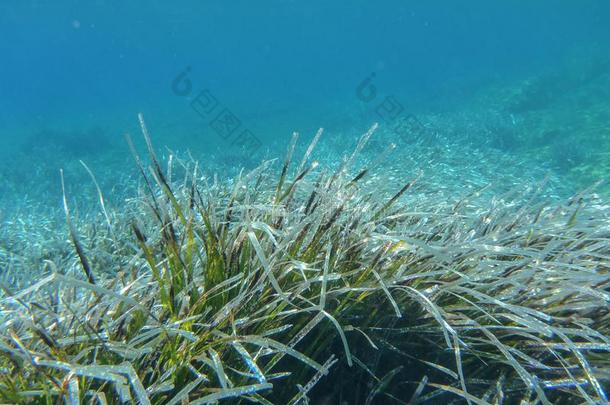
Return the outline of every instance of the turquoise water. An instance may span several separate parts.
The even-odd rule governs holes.
[[[225,144],[201,117],[189,110],[189,99],[206,89],[241,122],[241,127],[252,131],[264,146],[285,142],[295,130],[309,136],[320,126],[339,132],[379,120],[374,110],[387,96],[394,95],[407,114],[426,114],[459,111],[471,98],[492,85],[508,86],[546,74],[559,74],[607,59],[610,47],[610,6],[605,0],[578,2],[563,1],[433,2],[388,1],[380,2],[353,1],[313,2],[271,1],[254,6],[249,2],[191,1],[172,6],[161,2],[58,1],[51,4],[35,1],[4,1],[0,6],[0,126],[0,149],[4,155],[30,151],[31,145],[68,149],[58,160],[99,155],[116,144],[123,150],[122,133],[137,130],[136,113],[143,112],[160,143],[179,149],[195,149],[204,155],[215,147],[226,153]],[[189,66],[193,91],[184,98],[172,92],[172,81]],[[367,104],[357,97],[357,87],[374,72],[378,98]],[[43,182],[53,182],[57,179],[39,178]],[[1,167],[10,176],[10,167]]]
[[[394,142],[402,152],[386,162],[412,171],[423,170],[429,161],[406,161],[414,144],[424,145],[424,151],[445,150],[434,155],[440,163],[426,170],[426,178],[448,177],[447,195],[458,199],[467,183],[489,185],[492,195],[549,179],[549,195],[568,196],[606,178],[610,163],[610,5],[604,1],[579,2],[470,1],[461,3],[388,1],[377,3],[362,1],[309,2],[271,1],[254,6],[249,2],[192,1],[170,6],[164,2],[77,2],[4,1],[0,5],[0,214],[5,237],[14,223],[35,224],[50,217],[63,220],[59,169],[65,170],[67,191],[84,215],[98,211],[95,188],[81,160],[94,172],[105,196],[115,206],[132,196],[137,184],[135,167],[124,134],[141,138],[137,115],[142,112],[158,149],[167,157],[171,151],[185,157],[189,152],[210,173],[234,174],[283,154],[293,132],[301,133],[300,149],[323,126],[321,159],[335,163],[354,146],[359,136],[374,122],[381,124],[369,148],[362,152],[371,159]]]
[[[504,298],[525,312],[501,321],[518,332],[503,337],[511,349],[532,338],[517,361],[538,374],[553,398],[562,398],[563,368],[573,370],[583,389],[595,398],[603,398],[602,389],[583,381],[584,360],[568,359],[572,350],[546,323],[569,333],[608,392],[607,330],[610,182],[610,4],[607,0],[399,1],[207,1],[161,2],[0,0],[0,330],[0,395],[10,376],[30,373],[3,354],[26,353],[16,336],[40,350],[27,327],[39,321],[9,296],[55,271],[84,280],[90,267],[100,285],[119,290],[128,272],[140,282],[149,278],[142,248],[174,243],[154,199],[170,189],[148,190],[144,179],[167,176],[175,190],[185,191],[190,180],[223,204],[223,187],[232,187],[240,173],[273,158],[277,173],[294,132],[299,134],[293,167],[319,129],[325,129],[311,160],[312,174],[303,187],[337,194],[315,200],[332,214],[302,228],[316,243],[362,231],[362,246],[326,246],[309,264],[291,257],[280,262],[299,262],[288,270],[315,271],[338,250],[375,266],[391,268],[393,256],[415,254],[402,273],[422,262],[422,271],[438,278],[420,286],[417,275],[410,278],[423,302],[443,306],[434,289],[455,284],[437,273],[465,273],[463,284],[488,287],[490,301],[480,300],[498,320],[509,311],[494,295],[503,285],[514,284]],[[407,403],[387,394],[416,396],[419,382],[429,396],[428,376],[436,383],[454,374],[452,389],[459,388],[452,350],[424,334],[411,346],[401,336],[391,344],[384,341],[401,321],[393,320],[379,329],[379,353],[352,338],[367,315],[385,320],[384,298],[365,301],[365,314],[353,313],[340,319],[355,353],[363,353],[363,368],[345,368],[341,340],[321,339],[341,362],[313,391],[312,403]],[[247,225],[248,232],[234,234],[239,268],[242,242],[248,237],[257,254],[251,268],[265,262],[253,241],[258,231],[269,256],[277,254],[274,235],[295,236],[293,225],[261,214],[283,194],[286,212],[309,213],[314,197],[295,196],[283,177],[272,201],[257,191],[238,204],[246,214],[253,197],[261,221]],[[486,358],[494,367],[464,362],[469,387],[490,383],[502,395],[498,363],[510,364],[498,352]],[[141,177],[125,138],[134,139],[136,153],[149,157],[141,131],[147,127],[164,170]],[[446,317],[471,346],[443,335],[472,359],[485,335],[470,334],[470,325],[457,317]],[[30,304],[57,340],[90,329],[61,325],[46,306]],[[378,128],[351,165],[372,170],[331,176],[375,122]],[[369,212],[389,199],[393,195],[401,208],[382,221]],[[403,319],[425,323],[438,316],[404,300],[398,303],[414,310]],[[226,214],[206,206],[218,219],[218,231],[235,228],[232,199]],[[75,288],[56,293],[75,305],[95,301]],[[337,261],[338,273],[329,275],[328,287],[338,298],[338,280],[353,271]],[[55,303],[57,313],[68,313],[41,287],[39,296],[27,290],[23,297]],[[566,356],[549,369],[554,357],[535,350],[541,341]],[[507,398],[535,398],[530,385],[510,397],[515,375],[506,385]],[[346,206],[358,220],[330,227]],[[67,360],[97,365],[97,355],[79,356]],[[190,199],[188,225],[202,218]],[[408,238],[393,228],[404,213]],[[465,302],[447,300],[447,312],[460,311]],[[423,359],[428,356],[441,366],[424,372]],[[146,361],[138,373],[168,365]],[[274,381],[277,399],[291,390]],[[121,290],[125,296],[149,289],[140,286]],[[333,180],[355,179],[333,190]],[[115,351],[103,361],[125,360]],[[157,254],[165,267],[169,249]],[[162,311],[154,291],[151,308]],[[180,237],[182,224],[177,215],[173,220]],[[319,190],[313,182],[332,177]],[[428,396],[432,403],[443,403],[445,397]],[[179,320],[185,334],[192,321]],[[155,404],[169,399],[155,392]],[[182,388],[179,375],[172,397]],[[332,234],[316,237],[318,227]],[[309,285],[293,291],[312,293]],[[105,323],[95,333],[107,333]],[[395,274],[385,269],[391,283]]]
[[[125,190],[136,170],[123,135],[139,136],[138,113],[143,113],[159,151],[191,152],[209,171],[236,174],[241,167],[252,168],[265,159],[281,156],[293,132],[300,132],[303,144],[322,126],[326,130],[321,146],[328,148],[324,159],[337,162],[374,121],[380,124],[371,157],[393,142],[405,151],[417,142],[453,150],[453,158],[444,162],[457,180],[449,187],[459,194],[464,182],[473,180],[499,191],[551,178],[560,188],[551,192],[568,196],[606,178],[610,165],[610,4],[604,1],[579,2],[472,1],[456,4],[449,2],[307,2],[272,1],[256,6],[244,1],[228,4],[219,1],[189,2],[171,6],[163,2],[77,2],[4,1],[0,6],[0,211],[4,221],[30,216],[62,214],[59,169],[65,169],[68,190],[78,203],[93,194],[93,185],[79,161],[89,164],[109,200],[118,203],[130,195]],[[480,154],[474,170],[469,152],[474,149]],[[495,155],[516,165],[500,163]],[[398,156],[391,164],[402,165]]]

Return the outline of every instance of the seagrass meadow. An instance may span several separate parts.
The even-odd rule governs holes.
[[[13,262],[13,274],[4,273],[0,303],[0,403],[78,403],[203,404],[207,403],[320,404],[442,403],[511,404],[607,403],[610,377],[610,205],[591,188],[571,198],[544,197],[544,185],[491,195],[487,187],[475,187],[458,198],[443,198],[435,181],[426,182],[426,173],[383,166],[396,150],[392,143],[375,158],[361,157],[378,127],[373,125],[344,159],[326,164],[311,157],[324,132],[320,129],[302,155],[296,156],[298,138],[295,134],[282,161],[267,160],[251,171],[242,171],[232,179],[203,175],[201,164],[189,158],[158,158],[143,119],[139,116],[148,156],[143,159],[129,140],[141,178],[122,207],[108,208],[94,173],[85,164],[98,205],[98,215],[75,219],[63,178],[66,239],[56,248],[39,254],[38,261]],[[426,157],[418,154],[413,165],[423,167]]]

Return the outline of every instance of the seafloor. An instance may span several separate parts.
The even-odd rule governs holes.
[[[202,154],[147,148],[141,135],[134,137],[138,156],[129,158],[127,142],[105,142],[102,128],[75,132],[45,129],[36,132],[2,165],[0,207],[0,397],[1,402],[97,401],[101,403],[211,403],[216,401],[274,403],[517,403],[605,403],[610,382],[610,183],[610,64],[600,62],[577,70],[488,86],[462,102],[459,108],[419,112],[410,136],[400,136],[385,122],[369,130],[373,117],[357,111],[340,131],[267,142],[261,155],[252,156],[240,150]],[[152,142],[160,146],[151,127]],[[63,189],[58,169],[63,168]]]

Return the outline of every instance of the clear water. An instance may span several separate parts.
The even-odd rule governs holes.
[[[76,194],[91,181],[78,160],[90,165],[110,199],[134,170],[123,135],[139,133],[137,114],[143,112],[157,146],[181,152],[190,151],[212,171],[218,168],[231,173],[282,153],[294,130],[309,139],[320,126],[326,128],[327,159],[338,159],[373,122],[380,122],[379,149],[391,141],[404,148],[433,133],[432,147],[452,143],[458,157],[449,164],[456,174],[472,163],[459,147],[476,148],[484,157],[500,155],[511,161],[528,163],[523,182],[539,181],[548,173],[571,194],[605,177],[610,164],[610,4],[604,0],[580,2],[558,1],[447,2],[363,1],[306,2],[274,1],[254,5],[250,2],[190,1],[176,5],[159,2],[4,1],[0,6],[0,204],[3,219],[13,219],[45,209],[54,212],[61,206],[59,168],[66,170],[68,189]],[[502,182],[488,174],[482,182]]]
[[[68,235],[63,208],[60,169],[64,171],[67,194],[78,226],[101,216],[97,193],[87,169],[95,174],[110,210],[120,213],[125,200],[137,195],[138,174],[124,136],[130,133],[143,151],[137,114],[142,113],[164,164],[170,155],[185,158],[190,152],[205,172],[231,176],[266,159],[281,157],[294,131],[301,134],[300,150],[321,126],[326,129],[315,157],[325,164],[336,165],[375,121],[380,126],[363,152],[363,160],[372,160],[394,143],[398,151],[382,162],[397,173],[414,178],[421,169],[422,199],[456,202],[476,189],[486,189],[481,200],[516,189],[518,193],[533,184],[546,184],[541,197],[558,200],[596,184],[595,204],[607,210],[610,192],[610,8],[609,0],[386,1],[342,0],[297,2],[288,0],[248,1],[70,1],[0,0],[0,283],[10,283],[18,272],[19,287],[41,275],[45,259],[65,260]]]

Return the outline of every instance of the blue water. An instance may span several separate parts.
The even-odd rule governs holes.
[[[146,156],[138,114],[142,114],[157,151],[169,181],[180,179],[182,159],[195,158],[202,173],[230,177],[267,159],[281,157],[294,132],[302,134],[296,151],[301,152],[320,126],[326,128],[307,181],[340,162],[375,121],[380,127],[352,166],[361,168],[394,147],[395,153],[344,187],[330,188],[306,206],[293,204],[293,172],[273,195],[286,197],[278,208],[252,193],[218,217],[219,241],[205,241],[205,259],[220,258],[232,246],[228,263],[238,267],[255,252],[265,270],[260,277],[274,279],[255,243],[254,228],[272,239],[273,227],[297,238],[295,262],[286,271],[318,270],[325,256],[323,285],[343,269],[351,274],[364,249],[377,256],[356,283],[358,295],[328,295],[327,309],[342,297],[365,303],[373,316],[367,322],[348,305],[342,327],[362,333],[349,335],[351,347],[360,339],[376,360],[360,357],[382,379],[365,384],[369,376],[357,367],[321,382],[316,403],[331,403],[333,391],[353,395],[386,390],[410,396],[425,368],[435,382],[461,371],[462,366],[424,326],[381,321],[383,303],[357,284],[371,271],[391,297],[376,269],[379,265],[393,284],[405,268],[415,266],[413,302],[447,301],[447,319],[459,332],[451,343],[462,348],[468,386],[487,385],[483,370],[490,369],[489,387],[505,384],[499,351],[484,355],[493,332],[521,364],[542,384],[567,384],[560,366],[574,374],[579,391],[592,393],[595,380],[586,381],[580,367],[609,381],[602,356],[608,321],[603,315],[607,244],[610,159],[610,0],[324,0],[218,1],[0,0],[0,284],[5,308],[11,308],[1,349],[15,354],[0,372],[5,388],[13,375],[23,377],[37,363],[41,368],[65,348],[46,351],[39,315],[49,316],[49,335],[58,336],[74,327],[74,337],[108,338],[114,349],[98,359],[98,348],[59,360],[90,364],[122,358],[122,337],[145,312],[122,305],[126,318],[108,305],[108,323],[88,309],[82,328],[63,316],[80,295],[67,283],[40,303],[6,305],[13,291],[39,280],[49,271],[86,273],[102,280],[116,270],[122,275],[107,287],[137,297],[155,286],[129,282],[129,274],[148,284],[142,261],[154,252],[165,275],[181,258],[175,236],[185,239],[185,263],[191,261],[192,223],[201,212],[189,213],[188,234],[176,219],[177,233],[161,211],[132,202],[147,192],[124,137],[131,135],[141,156]],[[209,295],[221,285],[235,292],[234,278],[198,295],[198,288],[179,290],[180,314],[171,314],[172,327],[225,323],[225,315],[245,333],[259,333],[259,321],[285,305],[267,304],[259,311],[249,290],[259,280],[247,262],[239,299],[232,301],[216,315],[200,306],[228,293]],[[289,223],[291,216],[276,213],[326,205],[330,189],[345,194],[316,221]],[[176,378],[194,378],[204,364],[212,365],[226,389],[210,345],[202,340],[192,346],[211,353],[189,358],[199,370],[176,369]],[[462,303],[436,288],[454,283],[453,276],[435,281],[437,266],[469,279]],[[236,237],[227,232],[235,212],[250,222],[249,212],[260,210],[266,222],[245,224]],[[393,219],[378,221],[378,215],[351,220],[362,211],[348,208],[349,222],[334,221],[355,201]],[[138,362],[163,373],[177,362],[165,352]],[[403,218],[386,209],[407,190],[414,203]],[[559,298],[549,316],[541,316],[545,283]],[[463,321],[470,312],[463,304],[483,311],[481,326]],[[409,361],[390,371],[405,346],[422,352],[407,354]],[[512,307],[473,294],[478,285]],[[70,394],[79,381],[72,372],[60,382]],[[77,233],[95,271],[89,274],[76,240]],[[143,382],[161,402],[167,385],[149,386],[148,376]],[[323,239],[326,252],[300,267]],[[143,334],[131,342],[144,354],[150,339]],[[566,198],[600,181],[596,189],[565,204]],[[174,323],[194,298],[193,317]],[[358,325],[378,333],[380,351]],[[70,207],[74,236],[68,233],[64,200]],[[454,335],[438,311],[421,306]],[[369,241],[352,245],[352,233],[361,230]],[[336,251],[345,249],[346,267],[334,264]],[[524,269],[511,288],[495,275],[508,278]],[[284,259],[269,242],[271,264]],[[394,370],[418,379],[396,383]],[[507,378],[505,390],[508,399],[517,385]],[[214,259],[213,268],[233,271],[220,259]],[[411,345],[395,344],[386,335],[415,342]],[[251,305],[257,321],[242,322]],[[280,391],[285,380],[278,373],[272,381]],[[203,233],[194,232],[203,259]],[[515,330],[496,328],[496,322],[510,322]],[[287,290],[301,304],[301,288]],[[203,390],[199,378],[184,389]],[[25,350],[18,337],[35,351],[35,361]],[[210,176],[198,182],[201,188],[216,182]],[[105,294],[81,289],[101,302]],[[316,345],[330,345],[326,337],[311,339]],[[296,312],[325,309],[323,292],[319,306]],[[317,243],[301,248],[297,245],[311,237]],[[147,216],[156,223],[154,230],[145,229]],[[282,266],[278,281],[291,278]],[[365,194],[350,193],[366,182]],[[157,343],[153,327],[144,333]],[[150,304],[154,314],[164,299]],[[186,346],[172,342],[181,356]],[[469,276],[471,262],[482,264]],[[405,264],[391,263],[396,253]],[[213,200],[206,209],[216,215]]]
[[[20,175],[57,189],[57,166],[82,158],[95,159],[110,151],[127,155],[123,134],[137,132],[137,114],[142,111],[158,145],[197,151],[199,158],[211,153],[232,155],[230,143],[209,124],[225,108],[240,125],[233,136],[246,129],[264,148],[286,143],[294,130],[310,137],[319,125],[353,139],[352,128],[364,128],[376,119],[375,107],[391,94],[406,114],[433,114],[459,110],[467,99],[493,85],[523,80],[567,68],[577,63],[607,58],[610,53],[610,3],[604,0],[566,1],[431,1],[425,2],[405,1],[270,1],[255,4],[249,1],[188,1],[175,4],[159,1],[62,1],[50,2],[5,0],[0,5],[0,152],[3,187],[14,173],[14,156],[31,157],[30,171]],[[206,89],[217,104],[217,109],[204,118],[188,104]],[[357,89],[372,74],[377,99],[367,105]],[[187,68],[190,91],[179,96],[171,84]],[[46,150],[57,147],[58,152],[40,162],[35,145]],[[39,168],[56,158],[59,163],[47,171]]]

